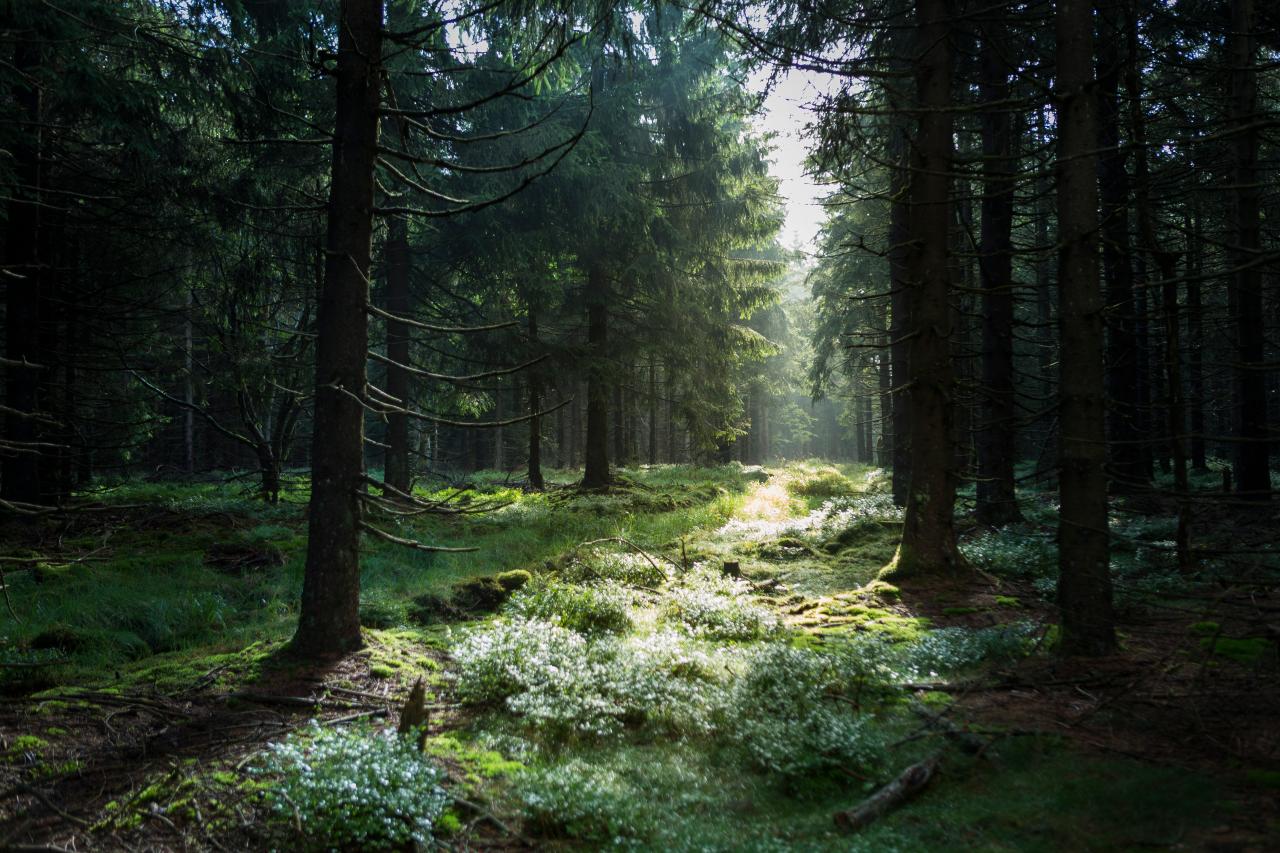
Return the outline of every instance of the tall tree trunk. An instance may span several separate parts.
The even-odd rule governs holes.
[[[1056,366],[1056,350],[1053,327],[1053,295],[1051,285],[1051,245],[1049,233],[1049,222],[1051,214],[1051,179],[1043,168],[1036,184],[1035,243],[1039,251],[1035,263],[1038,370],[1040,393],[1038,405],[1045,413],[1039,419],[1043,425],[1037,462],[1037,480],[1042,483],[1051,480],[1056,473],[1058,435],[1056,407],[1049,406],[1055,392]],[[1037,111],[1036,132],[1036,147],[1046,146],[1048,142],[1047,119],[1043,108]]]
[[[385,248],[386,280],[386,311],[401,317],[407,317],[411,310],[409,283],[410,277],[410,255],[407,220],[398,216],[388,221]],[[409,419],[405,413],[393,412],[387,415],[386,449],[384,456],[384,481],[395,490],[408,493],[411,482]],[[408,370],[401,366],[410,364],[410,328],[398,320],[386,319],[386,353],[391,363],[387,365],[386,391],[402,408],[410,409],[410,378]]]
[[[982,115],[983,188],[979,255],[982,295],[982,411],[977,440],[978,470],[976,516],[980,523],[997,526],[1017,521],[1020,517],[1015,495],[1014,458],[1016,454],[1013,339],[1014,307],[1012,264],[1012,230],[1014,199],[1014,144],[1011,112],[1004,104],[1010,95],[1007,39],[994,36],[999,24],[990,24],[984,32],[981,58],[982,68],[981,100],[989,105]]]
[[[1231,87],[1230,96],[1233,143],[1235,250],[1232,254],[1236,308],[1236,440],[1233,464],[1237,492],[1244,498],[1265,500],[1271,497],[1267,433],[1266,376],[1264,365],[1265,330],[1260,267],[1260,188],[1258,182],[1257,80],[1254,0],[1232,0],[1230,35],[1228,42]]]
[[[657,464],[657,430],[658,406],[656,369],[656,356],[651,355],[649,360],[648,371],[648,462],[651,466]]]
[[[1187,301],[1187,324],[1189,359],[1190,431],[1190,458],[1193,471],[1207,471],[1205,400],[1205,383],[1203,365],[1203,349],[1204,345],[1203,322],[1204,317],[1202,292],[1203,254],[1202,222],[1199,206],[1199,190],[1194,188],[1192,195],[1192,211],[1187,214],[1186,231],[1188,262]]]
[[[865,426],[865,432],[862,450],[862,461],[867,464],[874,464],[875,430],[873,395],[870,391],[862,396],[862,420]]]
[[[1128,56],[1125,72],[1125,85],[1130,104],[1130,117],[1135,153],[1135,203],[1138,221],[1138,232],[1147,252],[1155,260],[1161,281],[1161,297],[1165,339],[1164,362],[1168,392],[1166,402],[1167,443],[1173,468],[1175,498],[1178,506],[1175,544],[1179,567],[1190,571],[1193,563],[1190,551],[1190,502],[1186,447],[1186,421],[1181,364],[1180,312],[1177,295],[1177,261],[1179,253],[1162,248],[1156,233],[1155,214],[1151,206],[1145,112],[1142,107],[1141,82],[1138,61],[1138,19],[1130,5],[1127,30]]]
[[[40,390],[43,373],[53,368],[44,362],[54,354],[40,352],[40,310],[42,299],[43,262],[39,255],[42,216],[41,191],[42,184],[41,153],[43,138],[42,93],[37,82],[41,61],[41,45],[34,37],[20,41],[14,50],[13,65],[17,72],[11,95],[25,125],[21,127],[10,153],[16,188],[8,207],[5,241],[6,268],[5,355],[12,362],[27,362],[40,368],[12,365],[5,366],[5,426],[3,439],[6,444],[0,464],[0,499],[29,504],[41,503],[40,459],[36,445],[41,439],[36,416],[41,410]]]
[[[494,471],[502,471],[506,470],[505,445],[505,428],[497,425],[492,431],[493,438],[491,447],[492,455],[489,461]],[[495,420],[502,421],[507,418],[507,390],[502,386],[500,378],[494,393],[495,405]]]
[[[866,422],[864,416],[864,409],[862,405],[862,398],[861,394],[855,394],[850,401],[854,413],[855,443],[855,461],[859,463],[866,463],[870,458],[864,454],[867,447]]]
[[[627,463],[624,389],[620,379],[615,379],[612,389],[611,417],[612,421],[610,428],[612,443],[612,454],[615,465],[624,467]]]
[[[1145,488],[1150,481],[1149,453],[1138,443],[1143,436],[1139,426],[1145,418],[1138,396],[1142,383],[1139,375],[1148,367],[1136,347],[1138,316],[1135,300],[1129,229],[1130,184],[1126,166],[1127,152],[1121,147],[1119,89],[1122,65],[1119,51],[1125,40],[1123,17],[1118,4],[1108,4],[1100,14],[1103,37],[1099,40],[1097,66],[1099,93],[1098,179],[1101,193],[1103,270],[1109,319],[1106,331],[1106,390],[1111,404],[1106,409],[1113,490],[1130,491]]]
[[[909,369],[911,321],[910,275],[908,269],[908,247],[911,239],[908,158],[908,148],[904,132],[895,121],[890,131],[888,158],[893,165],[890,177],[890,214],[888,232],[891,297],[890,356],[893,388],[891,414],[893,439],[892,456],[892,487],[894,504],[901,507],[906,505],[911,472],[910,442],[911,438]]]
[[[588,372],[587,415],[583,488],[594,489],[606,489],[612,480],[609,469],[608,424],[609,410],[607,381],[608,375],[608,358],[607,333],[608,325],[607,290],[608,284],[600,268],[593,264],[588,270],[588,342],[590,362]]]
[[[912,330],[909,355],[910,384],[911,474],[901,543],[891,568],[896,575],[955,572],[961,564],[954,531],[955,474],[953,425],[954,383],[949,342],[952,329],[948,241],[951,230],[949,176],[952,166],[952,82],[951,5],[949,0],[917,0],[917,42],[923,49],[916,65],[917,105],[920,112],[911,173],[910,202],[911,245],[908,289]]]
[[[1062,615],[1061,650],[1066,654],[1102,655],[1115,649],[1115,640],[1109,559],[1103,347],[1103,303],[1097,263],[1098,187],[1096,171],[1097,109],[1091,86],[1094,36],[1091,4],[1083,0],[1058,0],[1055,17],[1058,115],[1057,200],[1059,231],[1060,428],[1059,601]]]
[[[368,335],[367,311],[381,78],[383,0],[341,0],[340,11],[335,123],[323,293],[318,304],[316,371],[312,457],[312,490],[309,511],[308,545],[299,623],[292,645],[298,653],[314,657],[342,653],[362,646],[359,615],[360,574],[361,492],[363,488],[364,405]]]
[[[193,292],[191,288],[186,288],[185,293],[184,334],[184,400],[186,407],[183,416],[184,456],[184,470],[189,475],[193,474],[195,469],[195,401],[193,311]]]
[[[538,367],[534,367],[529,377],[528,402],[530,415],[529,430],[528,477],[531,488],[540,491],[544,489],[545,485],[541,467],[541,418],[538,414],[542,404],[542,382]],[[531,343],[535,350],[535,357],[540,343],[536,309],[531,304],[529,308],[528,329]]]

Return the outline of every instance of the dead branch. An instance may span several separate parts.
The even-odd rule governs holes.
[[[849,810],[838,812],[834,815],[834,821],[838,828],[847,833],[859,831],[884,815],[902,805],[917,795],[928,785],[935,775],[941,760],[941,754],[934,754],[920,762],[910,766],[897,777],[861,803]]]

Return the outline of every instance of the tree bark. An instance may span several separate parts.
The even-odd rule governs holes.
[[[388,222],[385,249],[386,277],[386,311],[401,317],[407,317],[411,311],[410,292],[410,251],[408,239],[408,222],[402,217],[394,217]],[[409,419],[406,414],[394,412],[387,415],[386,449],[384,456],[384,480],[390,487],[404,493],[409,493],[411,481]],[[410,328],[398,320],[386,319],[386,357],[393,363],[387,365],[386,392],[404,408],[410,408],[410,378],[408,370],[399,365],[410,365]]]
[[[1192,190],[1192,211],[1187,214],[1186,232],[1188,261],[1187,306],[1186,310],[1189,353],[1190,455],[1191,467],[1197,471],[1207,471],[1205,400],[1205,382],[1203,364],[1204,335],[1203,330],[1204,315],[1201,277],[1203,273],[1203,247],[1202,220],[1199,208],[1199,188]]]
[[[291,646],[298,653],[312,657],[340,654],[362,646],[359,615],[361,508],[366,381],[368,276],[370,265],[381,76],[383,0],[342,0],[340,10],[335,122],[323,292],[318,305],[316,372],[308,543],[299,625]]]
[[[657,464],[657,430],[658,406],[656,369],[656,356],[650,355],[648,370],[648,464],[652,466]]]
[[[1271,497],[1267,433],[1266,375],[1264,364],[1265,332],[1261,278],[1258,262],[1260,254],[1260,191],[1257,161],[1259,136],[1256,126],[1258,88],[1254,31],[1254,0],[1232,0],[1229,45],[1231,124],[1235,126],[1233,137],[1233,161],[1235,249],[1231,254],[1235,269],[1233,282],[1236,293],[1236,353],[1235,382],[1236,410],[1234,466],[1236,489],[1241,498],[1265,500]]]
[[[910,290],[908,266],[908,249],[911,236],[910,225],[909,174],[907,166],[908,151],[904,132],[895,123],[890,129],[888,160],[894,164],[890,177],[890,215],[888,231],[891,298],[890,353],[892,384],[891,424],[893,436],[892,459],[892,489],[894,504],[901,507],[906,505],[911,472],[909,404],[910,398],[909,378]]]
[[[890,569],[897,576],[955,572],[961,564],[953,526],[955,493],[953,424],[954,382],[949,341],[952,330],[948,241],[952,224],[949,185],[952,155],[952,82],[951,5],[949,0],[918,0],[916,6],[919,55],[916,79],[919,114],[910,185],[909,310],[912,328],[909,355],[910,383],[911,474],[901,543]]]
[[[4,440],[11,445],[0,460],[0,498],[11,501],[38,505],[42,500],[40,456],[35,445],[42,439],[35,415],[41,411],[40,388],[44,373],[52,367],[43,363],[50,354],[40,353],[40,309],[42,297],[43,264],[39,252],[42,214],[41,191],[42,183],[41,152],[43,140],[42,95],[37,80],[41,62],[41,44],[33,38],[20,41],[14,51],[13,64],[17,73],[11,96],[25,126],[20,128],[10,156],[17,186],[8,208],[5,247],[7,279],[5,301],[6,359],[40,365],[40,368],[7,366],[5,370],[5,405],[12,410],[5,415]]]
[[[611,481],[609,466],[608,429],[609,410],[607,381],[608,375],[607,359],[609,355],[607,341],[608,320],[607,291],[608,284],[600,268],[593,264],[588,271],[588,343],[590,363],[588,369],[587,410],[583,487],[589,489],[606,489]]]
[[[976,486],[976,517],[981,524],[1001,526],[1021,519],[1016,500],[1014,466],[1016,450],[1013,334],[1014,308],[1012,264],[1012,229],[1014,206],[1014,144],[1011,112],[1003,105],[1010,95],[1007,39],[992,34],[1001,25],[989,23],[983,37],[981,100],[989,105],[982,115],[983,185],[979,263],[982,293],[982,413],[977,438],[978,479]]]
[[[1102,256],[1107,308],[1110,316],[1106,326],[1106,357],[1107,421],[1112,490],[1132,492],[1149,486],[1151,478],[1150,455],[1139,442],[1144,432],[1140,427],[1146,419],[1138,394],[1145,385],[1140,375],[1147,367],[1136,344],[1138,336],[1138,313],[1135,301],[1129,219],[1130,183],[1126,165],[1127,152],[1121,147],[1119,89],[1121,70],[1120,47],[1126,38],[1119,5],[1111,4],[1100,12],[1103,36],[1098,44],[1099,164],[1098,173],[1101,198]]]
[[[545,487],[541,464],[542,446],[540,409],[542,404],[542,383],[538,368],[534,367],[529,377],[528,402],[530,415],[529,430],[528,476],[530,488],[541,492]],[[540,346],[536,307],[529,305],[528,329],[531,343],[535,351],[535,357]]]
[[[1059,233],[1060,426],[1059,601],[1062,617],[1060,649],[1066,654],[1101,655],[1115,650],[1115,640],[1109,560],[1104,381],[1102,299],[1097,263],[1098,185],[1096,172],[1097,110],[1092,75],[1094,36],[1091,4],[1082,0],[1058,0],[1055,18],[1056,35],[1058,152],[1056,174]]]

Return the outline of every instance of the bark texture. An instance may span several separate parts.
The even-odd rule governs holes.
[[[1059,600],[1062,615],[1061,650],[1066,654],[1102,655],[1115,648],[1109,556],[1103,351],[1103,304],[1097,259],[1098,189],[1096,174],[1097,109],[1092,76],[1094,37],[1091,4],[1082,0],[1059,0],[1055,14],[1059,143],[1056,174],[1059,231],[1060,431]]]
[[[314,658],[343,653],[361,646],[359,614],[361,509],[360,493],[363,488],[364,398],[366,392],[367,312],[381,77],[382,0],[342,0],[340,14],[335,131],[329,204],[324,285],[317,316],[317,364],[308,545],[299,623],[293,642],[294,651]]]

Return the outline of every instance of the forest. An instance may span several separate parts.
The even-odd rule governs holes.
[[[1280,224],[1280,6],[1261,0],[378,0],[0,0],[0,596],[0,851],[123,850],[1262,851],[1280,846]]]

